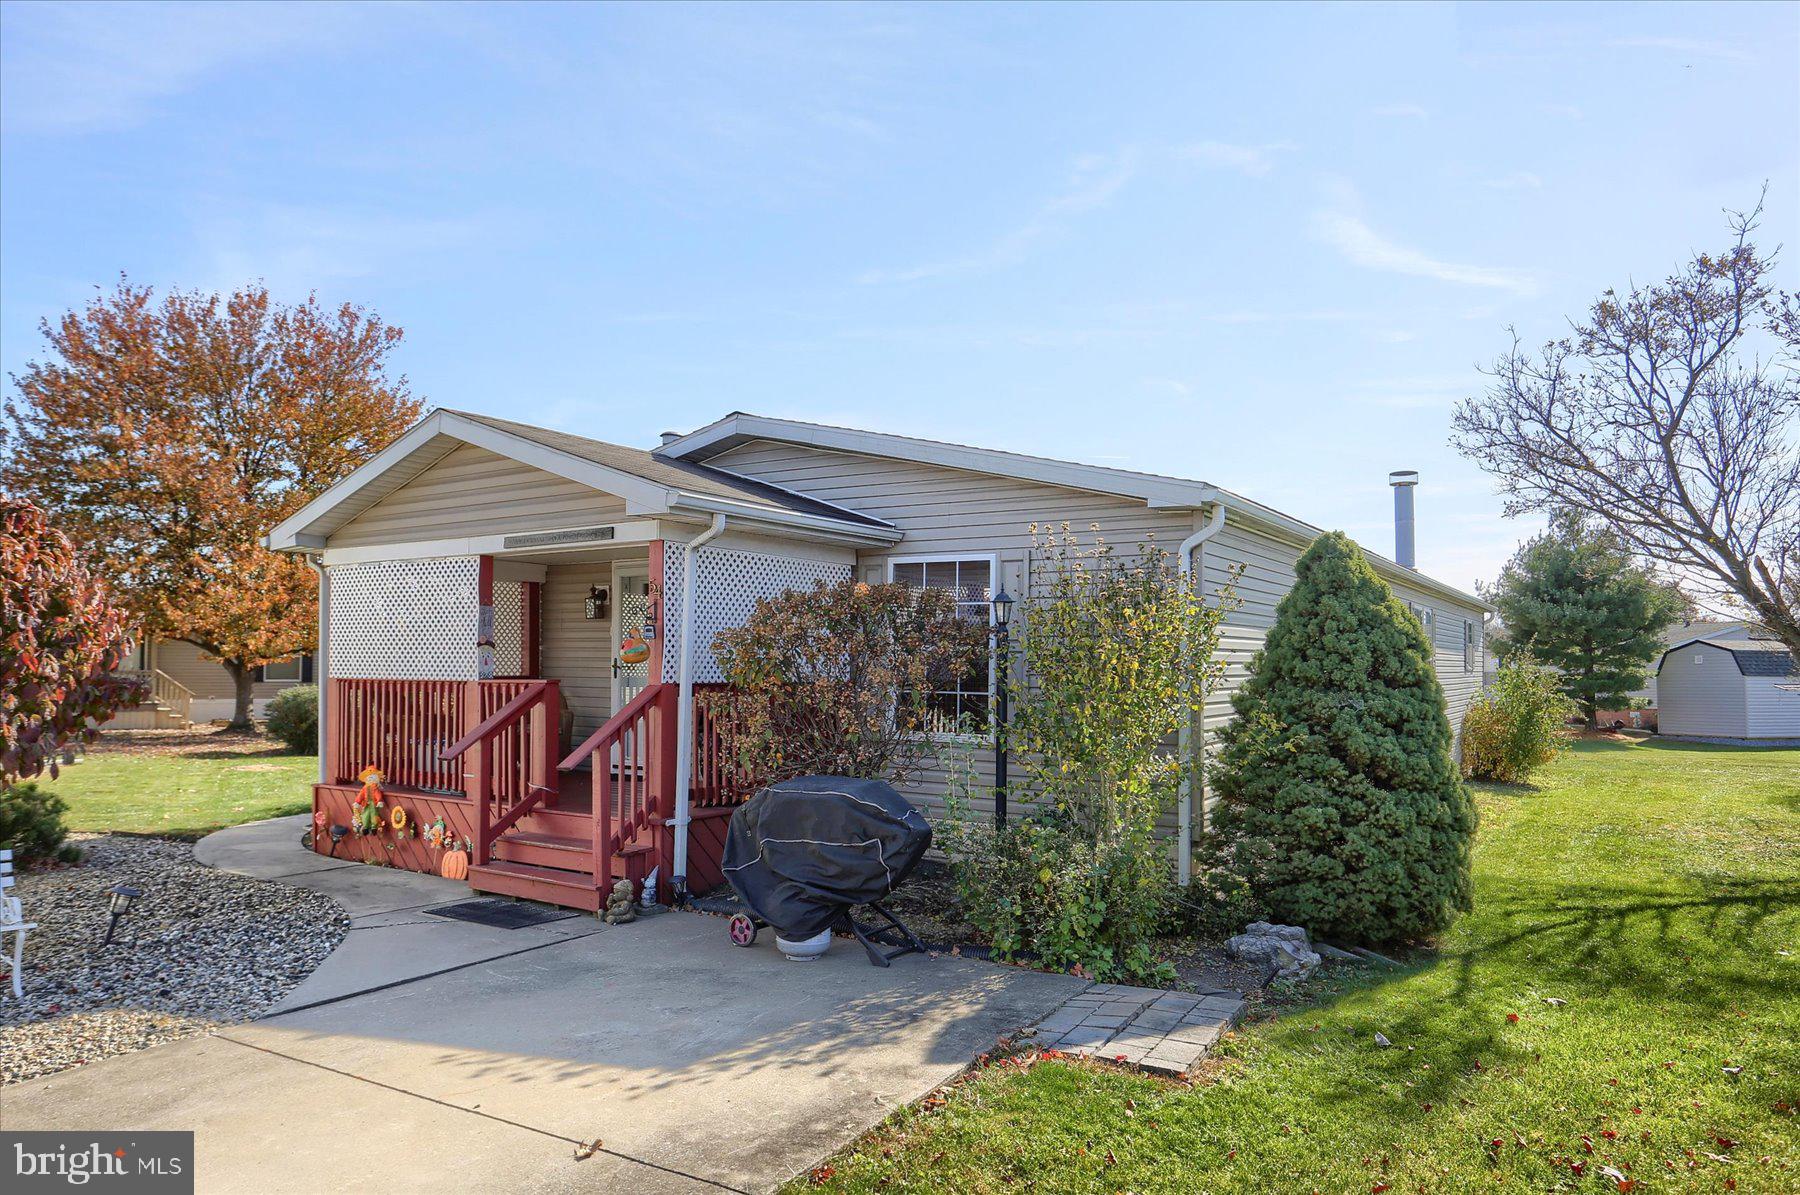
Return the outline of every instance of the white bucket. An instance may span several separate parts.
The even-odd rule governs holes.
[[[798,941],[792,941],[777,935],[776,940],[777,945],[782,954],[791,961],[814,961],[823,956],[831,942],[832,932],[828,929],[810,938]]]

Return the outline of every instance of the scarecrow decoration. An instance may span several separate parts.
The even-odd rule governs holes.
[[[358,776],[364,785],[352,802],[352,828],[359,836],[378,833],[382,827],[384,805],[380,786],[384,779],[383,773],[373,767],[367,767]]]

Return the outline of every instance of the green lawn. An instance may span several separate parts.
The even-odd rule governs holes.
[[[48,787],[69,803],[67,826],[77,831],[114,831],[195,839],[218,828],[311,809],[310,785],[316,777],[316,756],[291,754],[281,744],[259,736],[198,732],[185,735],[114,735],[84,761],[66,768]]]
[[[1753,751],[1653,743],[1582,743],[1534,788],[1482,789],[1476,909],[1448,934],[1436,956],[1419,956],[1403,971],[1341,979],[1228,1038],[1210,1072],[1192,1088],[1072,1061],[989,1068],[957,1088],[940,1108],[905,1110],[834,1162],[825,1186],[848,1191],[1106,1191],[1383,1192],[1621,1190],[1610,1165],[1641,1190],[1800,1192],[1800,751]],[[1378,1030],[1395,1046],[1376,1048]]]

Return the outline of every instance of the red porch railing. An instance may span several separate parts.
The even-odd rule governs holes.
[[[744,802],[755,791],[756,783],[728,754],[720,732],[722,705],[731,686],[720,683],[695,684],[693,714],[694,720],[691,804],[700,808],[733,806]]]
[[[474,864],[488,863],[493,841],[557,790],[556,753],[560,707],[559,682],[552,680],[492,682],[477,691],[476,706],[481,709],[515,691],[470,731],[441,752],[444,761],[463,761],[464,793],[475,807]]]
[[[361,770],[372,765],[381,770],[390,785],[453,793],[464,792],[463,764],[444,758],[443,752],[526,689],[541,682],[529,680],[458,681],[452,680],[331,679],[326,732],[327,781],[339,784],[356,784]],[[526,743],[523,731],[514,725],[493,751],[492,780],[496,792],[518,793]]]
[[[673,811],[676,738],[674,732],[678,687],[660,682],[647,687],[560,762],[561,770],[570,770],[592,760],[592,844],[596,883],[603,892],[611,887],[613,856],[636,841],[642,831],[660,826]]]

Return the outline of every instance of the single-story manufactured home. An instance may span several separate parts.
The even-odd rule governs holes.
[[[233,676],[222,663],[191,642],[143,636],[132,647],[120,674],[135,676],[146,684],[148,698],[142,705],[117,712],[107,724],[107,729],[172,729],[232,718],[235,712],[236,692]],[[252,715],[263,717],[269,703],[281,690],[313,681],[313,660],[306,654],[260,667],[254,680]]]
[[[1749,744],[1800,741],[1800,670],[1786,645],[1770,639],[1697,637],[1672,645],[1660,659],[1657,672],[1659,731],[1666,736]]]
[[[1207,699],[1204,723],[1218,725],[1294,574],[1295,560],[1321,529],[1204,482],[737,412],[645,451],[466,411],[438,410],[270,532],[269,547],[308,556],[321,575],[318,667],[323,686],[321,774],[314,795],[319,827],[350,826],[362,770],[378,767],[407,827],[381,845],[392,865],[437,871],[448,845],[467,844],[472,887],[592,909],[619,875],[702,891],[717,884],[726,819],[745,795],[722,761],[706,710],[723,679],[710,652],[716,632],[742,623],[759,598],[849,578],[948,587],[975,608],[999,588],[1028,595],[1034,562],[1033,523],[1090,528],[1125,550],[1148,539],[1176,551],[1211,593],[1235,577],[1237,597],[1221,647],[1228,673]],[[1484,601],[1394,561],[1371,555],[1375,568],[1420,617],[1432,640],[1453,726],[1482,685]],[[909,786],[907,796],[928,811],[941,803],[947,776],[929,773]],[[964,713],[985,718],[992,680],[978,691],[948,695]],[[1206,802],[1182,807],[1176,838],[1185,848]],[[316,850],[350,852],[368,844],[319,834]]]

